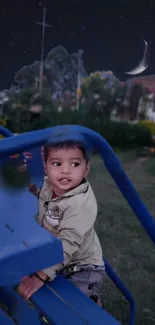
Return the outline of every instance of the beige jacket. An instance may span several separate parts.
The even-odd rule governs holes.
[[[37,220],[40,224],[62,240],[64,256],[64,262],[60,265],[53,266],[47,269],[43,270],[52,280],[55,276],[55,271],[58,271],[66,265],[73,263],[80,264],[80,265],[85,264],[103,265],[102,251],[100,243],[94,228],[94,224],[97,216],[97,205],[95,197],[90,185],[87,181],[76,188],[64,194],[63,196],[52,199],[52,190],[47,178],[45,175],[43,186],[39,198],[39,213]]]

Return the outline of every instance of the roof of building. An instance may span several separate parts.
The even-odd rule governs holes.
[[[155,93],[155,75],[147,75],[149,76],[136,77],[132,78],[132,80],[134,83],[138,83],[142,85],[143,87],[148,88],[154,95]]]

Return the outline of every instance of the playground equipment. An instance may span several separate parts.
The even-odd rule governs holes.
[[[57,276],[55,280],[41,288],[38,292],[33,295],[28,304],[18,295],[16,290],[17,286],[23,277],[63,261],[62,242],[37,224],[34,218],[38,211],[38,201],[36,197],[28,191],[28,187],[18,188],[8,187],[0,176],[0,325],[13,325],[13,324],[26,325],[30,324],[37,325],[48,322],[55,325],[61,325],[66,322],[69,325],[99,325],[103,324],[110,325],[117,325],[121,324],[116,320],[103,309],[81,293],[80,291],[61,275]],[[8,130],[0,126],[0,133],[7,138],[0,140],[0,166],[10,160],[9,156],[19,153],[21,159],[26,159],[22,152],[28,151],[32,154],[32,159],[27,159],[27,167],[29,171],[31,179],[31,183],[41,188],[43,182],[44,170],[40,150],[41,146],[46,143],[48,136],[51,136],[54,132],[68,129],[73,132],[76,131],[82,133],[85,138],[102,157],[106,167],[124,196],[140,221],[142,225],[155,244],[155,222],[144,205],[113,151],[106,141],[97,133],[89,129],[80,126],[72,125],[65,125],[26,133],[15,136]],[[113,270],[105,260],[106,272],[118,288],[124,294],[130,305],[130,316],[129,325],[135,324],[135,304],[131,294]],[[44,318],[40,316],[44,314]]]

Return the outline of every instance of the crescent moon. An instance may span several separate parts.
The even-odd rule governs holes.
[[[139,63],[137,67],[136,67],[132,70],[128,72],[124,72],[127,74],[132,75],[136,75],[141,73],[147,69],[148,68],[147,59],[148,43],[143,39],[145,46],[145,48],[142,59]]]

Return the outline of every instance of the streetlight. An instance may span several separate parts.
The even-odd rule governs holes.
[[[79,49],[78,52],[78,64],[77,79],[77,87],[76,102],[76,110],[79,110],[80,96],[81,80],[81,70],[80,72],[81,68],[81,62],[83,51],[84,50]]]

